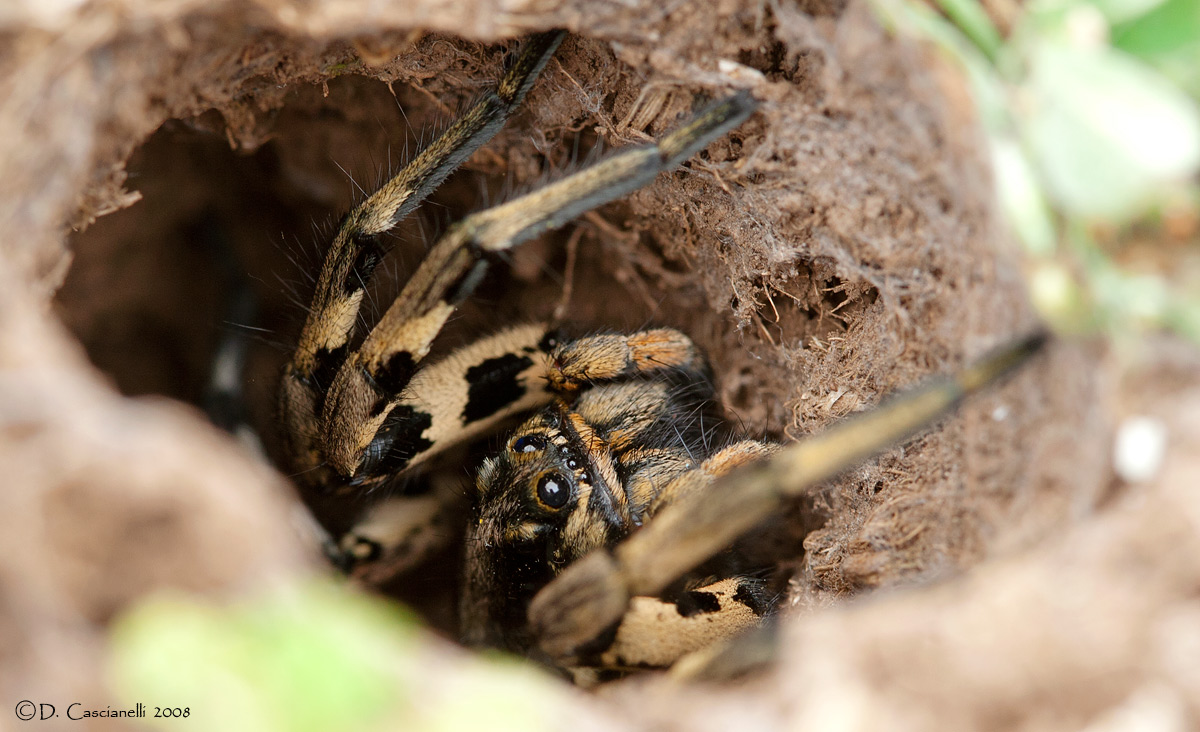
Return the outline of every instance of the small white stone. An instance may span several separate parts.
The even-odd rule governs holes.
[[[765,76],[758,70],[735,61],[724,59],[719,59],[717,63],[718,72],[728,77],[733,81],[745,84],[753,84],[765,81]]]
[[[1167,437],[1167,429],[1160,419],[1143,416],[1126,418],[1120,425],[1116,434],[1114,449],[1114,468],[1119,477],[1128,482],[1134,483],[1150,481],[1160,469],[1165,454]]]
[[[1010,408],[1006,405],[999,405],[991,412],[991,417],[994,421],[999,422],[1003,421],[1010,415]]]

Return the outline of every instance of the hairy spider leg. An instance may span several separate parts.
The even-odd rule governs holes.
[[[378,471],[377,457],[399,450],[411,460],[417,453],[403,443],[421,439],[420,432],[394,417],[415,374],[450,314],[475,289],[494,257],[516,245],[558,227],[585,212],[623,196],[651,182],[661,172],[675,167],[700,149],[745,120],[757,106],[748,93],[740,93],[711,104],[683,126],[663,137],[658,143],[627,150],[579,172],[506,203],[472,215],[454,225],[433,246],[400,293],[357,350],[348,355],[333,380],[320,415],[324,460],[353,487],[368,487],[391,476]],[[395,469],[405,469],[403,460],[393,463]]]
[[[530,36],[495,89],[484,93],[476,103],[424,149],[406,167],[342,219],[319,275],[315,293],[296,349],[282,376],[280,408],[295,469],[317,483],[321,478],[310,474],[324,462],[320,413],[334,374],[344,361],[357,319],[367,282],[386,250],[380,238],[397,224],[483,144],[493,137],[519,106],[566,33],[558,30]]]
[[[647,329],[633,334],[604,334],[580,338],[562,344],[555,348],[553,365],[547,376],[552,389],[560,393],[571,393],[584,386],[663,371],[708,371],[702,355],[691,340],[679,331],[668,328]]]
[[[721,579],[706,585],[677,593],[667,599],[644,596],[632,597],[611,640],[602,651],[585,660],[589,667],[626,671],[671,667],[686,656],[731,640],[758,627],[771,609],[771,601],[764,593],[762,581],[751,577],[736,576]]]
[[[389,427],[402,438],[366,458],[373,474],[385,476],[405,473],[448,449],[493,432],[499,422],[519,412],[530,412],[548,403],[552,397],[546,376],[553,359],[551,352],[557,342],[554,330],[544,324],[534,323],[510,328],[455,350],[442,359],[416,373],[393,409]],[[463,513],[461,475],[453,472],[449,481],[438,481],[434,470],[435,491],[426,495],[390,495],[369,508],[357,523],[340,538],[330,557],[356,580],[378,586],[424,561],[461,533],[452,522]],[[372,441],[369,450],[381,449],[385,441]]]
[[[580,653],[577,662],[592,667],[627,670],[671,667],[684,657],[708,647],[729,641],[757,627],[773,608],[774,598],[769,595],[764,579],[735,573],[699,586],[694,579],[659,596],[633,596],[614,631],[590,653]],[[643,518],[650,523],[660,511],[690,494],[701,492],[717,480],[738,468],[764,459],[779,450],[780,446],[753,440],[740,440],[717,450],[701,463],[677,472],[663,484],[658,481]],[[636,482],[627,489],[637,491]]]

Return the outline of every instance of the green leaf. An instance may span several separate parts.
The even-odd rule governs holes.
[[[874,0],[873,6],[884,23],[893,30],[929,40],[961,66],[970,83],[971,91],[984,127],[990,131],[998,132],[1010,129],[1013,123],[1008,108],[1006,89],[994,65],[964,34],[962,30],[924,4],[907,0]]]
[[[982,6],[977,0],[937,0],[938,4],[953,22],[975,45],[988,59],[995,60],[1002,44],[1001,36]]]
[[[1195,97],[1200,97],[1200,3],[1195,0],[1168,0],[1145,15],[1113,28],[1113,45],[1150,63]]]
[[[145,602],[119,621],[113,632],[113,675],[118,696],[128,702],[157,706],[189,709],[187,718],[145,719],[143,723],[173,730],[183,729],[276,732],[314,732],[337,729],[369,729],[384,719],[402,715],[415,703],[407,692],[419,670],[402,663],[414,646],[413,620],[393,607],[350,593],[323,586],[273,597],[266,601],[241,607],[219,608],[179,598],[161,598]]]
[[[1112,36],[1113,45],[1131,54],[1148,59],[1175,51],[1186,46],[1193,46],[1200,42],[1200,3],[1195,0],[1167,0],[1166,2],[1156,3],[1153,11],[1114,26]]]
[[[1191,340],[1195,343],[1200,344],[1200,299],[1178,297],[1164,317],[1167,325]]]
[[[1200,164],[1200,115],[1193,101],[1153,70],[1125,54],[1105,48],[1077,48],[1047,41],[1035,45],[1030,56],[1032,107],[1025,121],[1025,130],[1032,153],[1042,169],[1050,192],[1069,214],[1121,223],[1144,211],[1162,183],[1194,174]]]
[[[1092,4],[1101,11],[1110,24],[1115,24],[1128,21],[1139,17],[1149,12],[1163,4],[1164,0],[1092,0]]]
[[[113,687],[123,704],[146,704],[151,714],[139,722],[156,729],[249,732],[311,732],[409,729],[432,730],[487,729],[494,732],[539,732],[570,717],[569,701],[562,684],[520,660],[495,653],[481,658],[439,647],[421,630],[415,620],[393,603],[363,595],[339,586],[315,584],[232,606],[215,606],[194,598],[150,598],[118,620],[111,635]],[[188,717],[153,718],[153,706],[188,709]]]
[[[1044,257],[1054,254],[1057,239],[1055,223],[1038,181],[1034,168],[1015,140],[994,136],[991,140],[992,155],[997,191],[1001,205],[1014,231],[1030,253]]]

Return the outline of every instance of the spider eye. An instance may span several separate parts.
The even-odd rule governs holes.
[[[542,450],[546,444],[545,438],[540,435],[525,435],[514,440],[511,447],[512,451],[518,453],[530,453]]]
[[[563,507],[569,500],[571,491],[569,482],[562,476],[556,473],[547,473],[538,480],[537,487],[537,496],[540,502],[549,508],[556,509]]]

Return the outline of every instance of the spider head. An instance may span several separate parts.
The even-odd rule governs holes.
[[[466,642],[516,648],[530,598],[568,563],[608,541],[611,528],[603,521],[593,520],[589,505],[594,490],[590,457],[554,412],[548,411],[530,418],[508,439],[501,453],[484,461],[476,480],[477,495],[466,548],[462,610]]]

